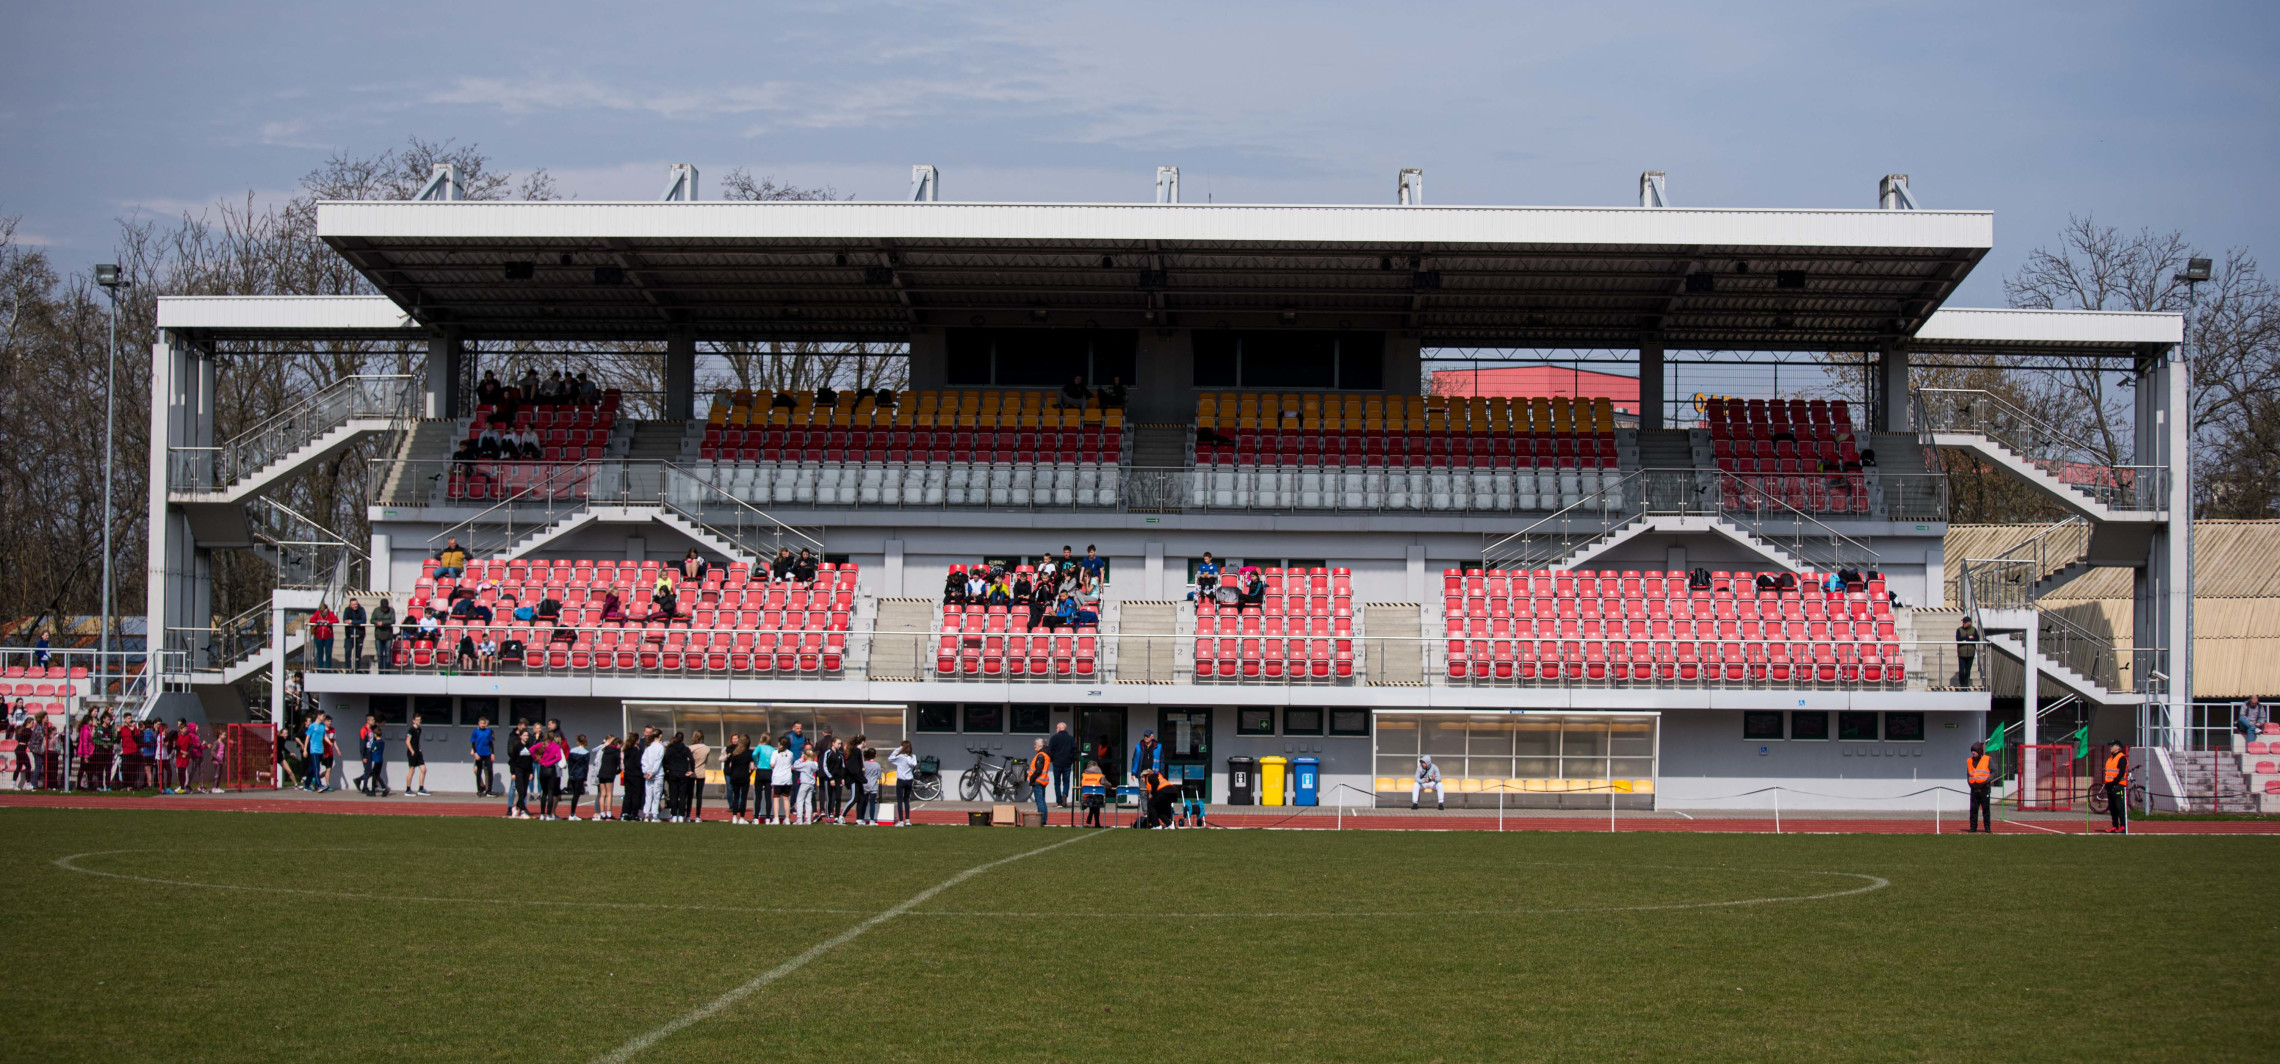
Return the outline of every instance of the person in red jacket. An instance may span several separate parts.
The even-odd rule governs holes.
[[[339,620],[326,604],[321,603],[309,618],[309,641],[315,651],[316,667],[323,672],[331,670],[334,633],[334,626]]]

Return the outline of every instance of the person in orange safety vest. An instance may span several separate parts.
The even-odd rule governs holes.
[[[2127,795],[2129,779],[2128,752],[2121,742],[2115,741],[2108,744],[2100,776],[2101,783],[2105,789],[2111,820],[2107,833],[2127,833]]]
[[[1992,813],[1991,790],[1993,775],[1992,758],[1986,753],[1984,743],[1976,743],[1971,747],[1966,766],[1967,782],[1969,786],[1969,826],[1966,833],[1992,832]]]
[[[1047,823],[1047,796],[1051,773],[1051,763],[1044,738],[1034,739],[1034,749],[1026,770],[1026,776],[1039,816],[1041,826]]]

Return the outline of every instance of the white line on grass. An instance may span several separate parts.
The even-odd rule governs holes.
[[[667,1024],[636,1037],[611,1052],[595,1058],[597,1064],[622,1064],[665,1038],[717,1014],[825,954],[857,938],[874,927],[906,913],[939,894],[988,870],[1098,836],[1091,833],[1082,835],[969,868],[917,894],[895,906],[866,919]]]
[[[2044,827],[2028,822],[2020,820],[2013,820],[2006,822],[2016,826],[2023,826],[2050,833],[2064,835],[2068,833]]]

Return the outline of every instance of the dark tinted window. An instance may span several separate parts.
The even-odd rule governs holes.
[[[1826,740],[1828,736],[1828,714],[1824,711],[1799,711],[1791,714],[1791,724],[1790,736],[1791,740]]]
[[[1274,711],[1270,709],[1238,708],[1236,734],[1241,735],[1274,735]]]
[[[1328,333],[1254,333],[1246,335],[1241,342],[1241,372],[1244,387],[1323,389],[1337,388],[1335,340]]]
[[[1744,712],[1743,717],[1744,739],[1749,740],[1779,740],[1784,738],[1783,715],[1781,711],[1764,711],[1762,712]]]
[[[1227,331],[1198,331],[1193,334],[1194,383],[1199,387],[1237,387],[1240,383],[1237,362],[1237,334]]]
[[[422,716],[424,724],[448,726],[453,723],[453,699],[449,696],[417,696],[413,703],[413,711]]]
[[[1050,716],[1049,707],[1044,705],[1015,705],[1010,709],[1011,731],[1016,733],[1031,734],[1042,734],[1050,731]]]
[[[957,715],[957,705],[931,703],[918,705],[916,711],[916,731],[924,733],[943,733],[956,732],[958,728]]]
[[[963,706],[964,720],[964,730],[968,732],[993,733],[1003,732],[1004,707],[1000,704],[967,704]]]
[[[1921,741],[1925,738],[1924,727],[1924,715],[1919,712],[1886,712],[1884,716],[1884,738],[1888,741]]]
[[[950,329],[947,336],[947,383],[952,386],[988,386],[991,382],[991,356],[990,335],[982,330]]]
[[[1081,375],[1091,385],[1105,384],[1118,377],[1128,386],[1136,383],[1136,333],[1126,330],[1068,329],[950,329],[946,341],[946,379],[951,386],[1058,387]]]
[[[1878,727],[1878,715],[1874,712],[1852,711],[1838,712],[1838,738],[1843,741],[1873,741],[1879,738]]]
[[[1291,735],[1323,735],[1324,723],[1324,710],[1317,708],[1293,708],[1284,709],[1284,733]]]
[[[1366,736],[1370,734],[1370,713],[1366,710],[1331,710],[1329,716],[1329,731],[1332,736]]]
[[[1384,386],[1384,336],[1380,333],[1343,333],[1338,338],[1339,352],[1338,388],[1352,390],[1381,390]]]
[[[400,695],[371,695],[368,700],[368,712],[384,723],[399,724],[408,723],[408,698]]]

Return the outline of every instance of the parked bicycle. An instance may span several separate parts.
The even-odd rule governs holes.
[[[939,759],[930,755],[918,759],[918,768],[912,779],[912,798],[917,801],[927,802],[939,800],[942,796],[942,784],[939,768]]]
[[[962,801],[973,802],[987,799],[999,802],[1020,802],[1028,796],[1029,786],[1026,778],[1025,763],[1021,759],[1008,756],[1004,765],[992,765],[990,759],[991,755],[987,748],[971,748],[967,750],[976,756],[976,762],[961,775],[959,792]]]

